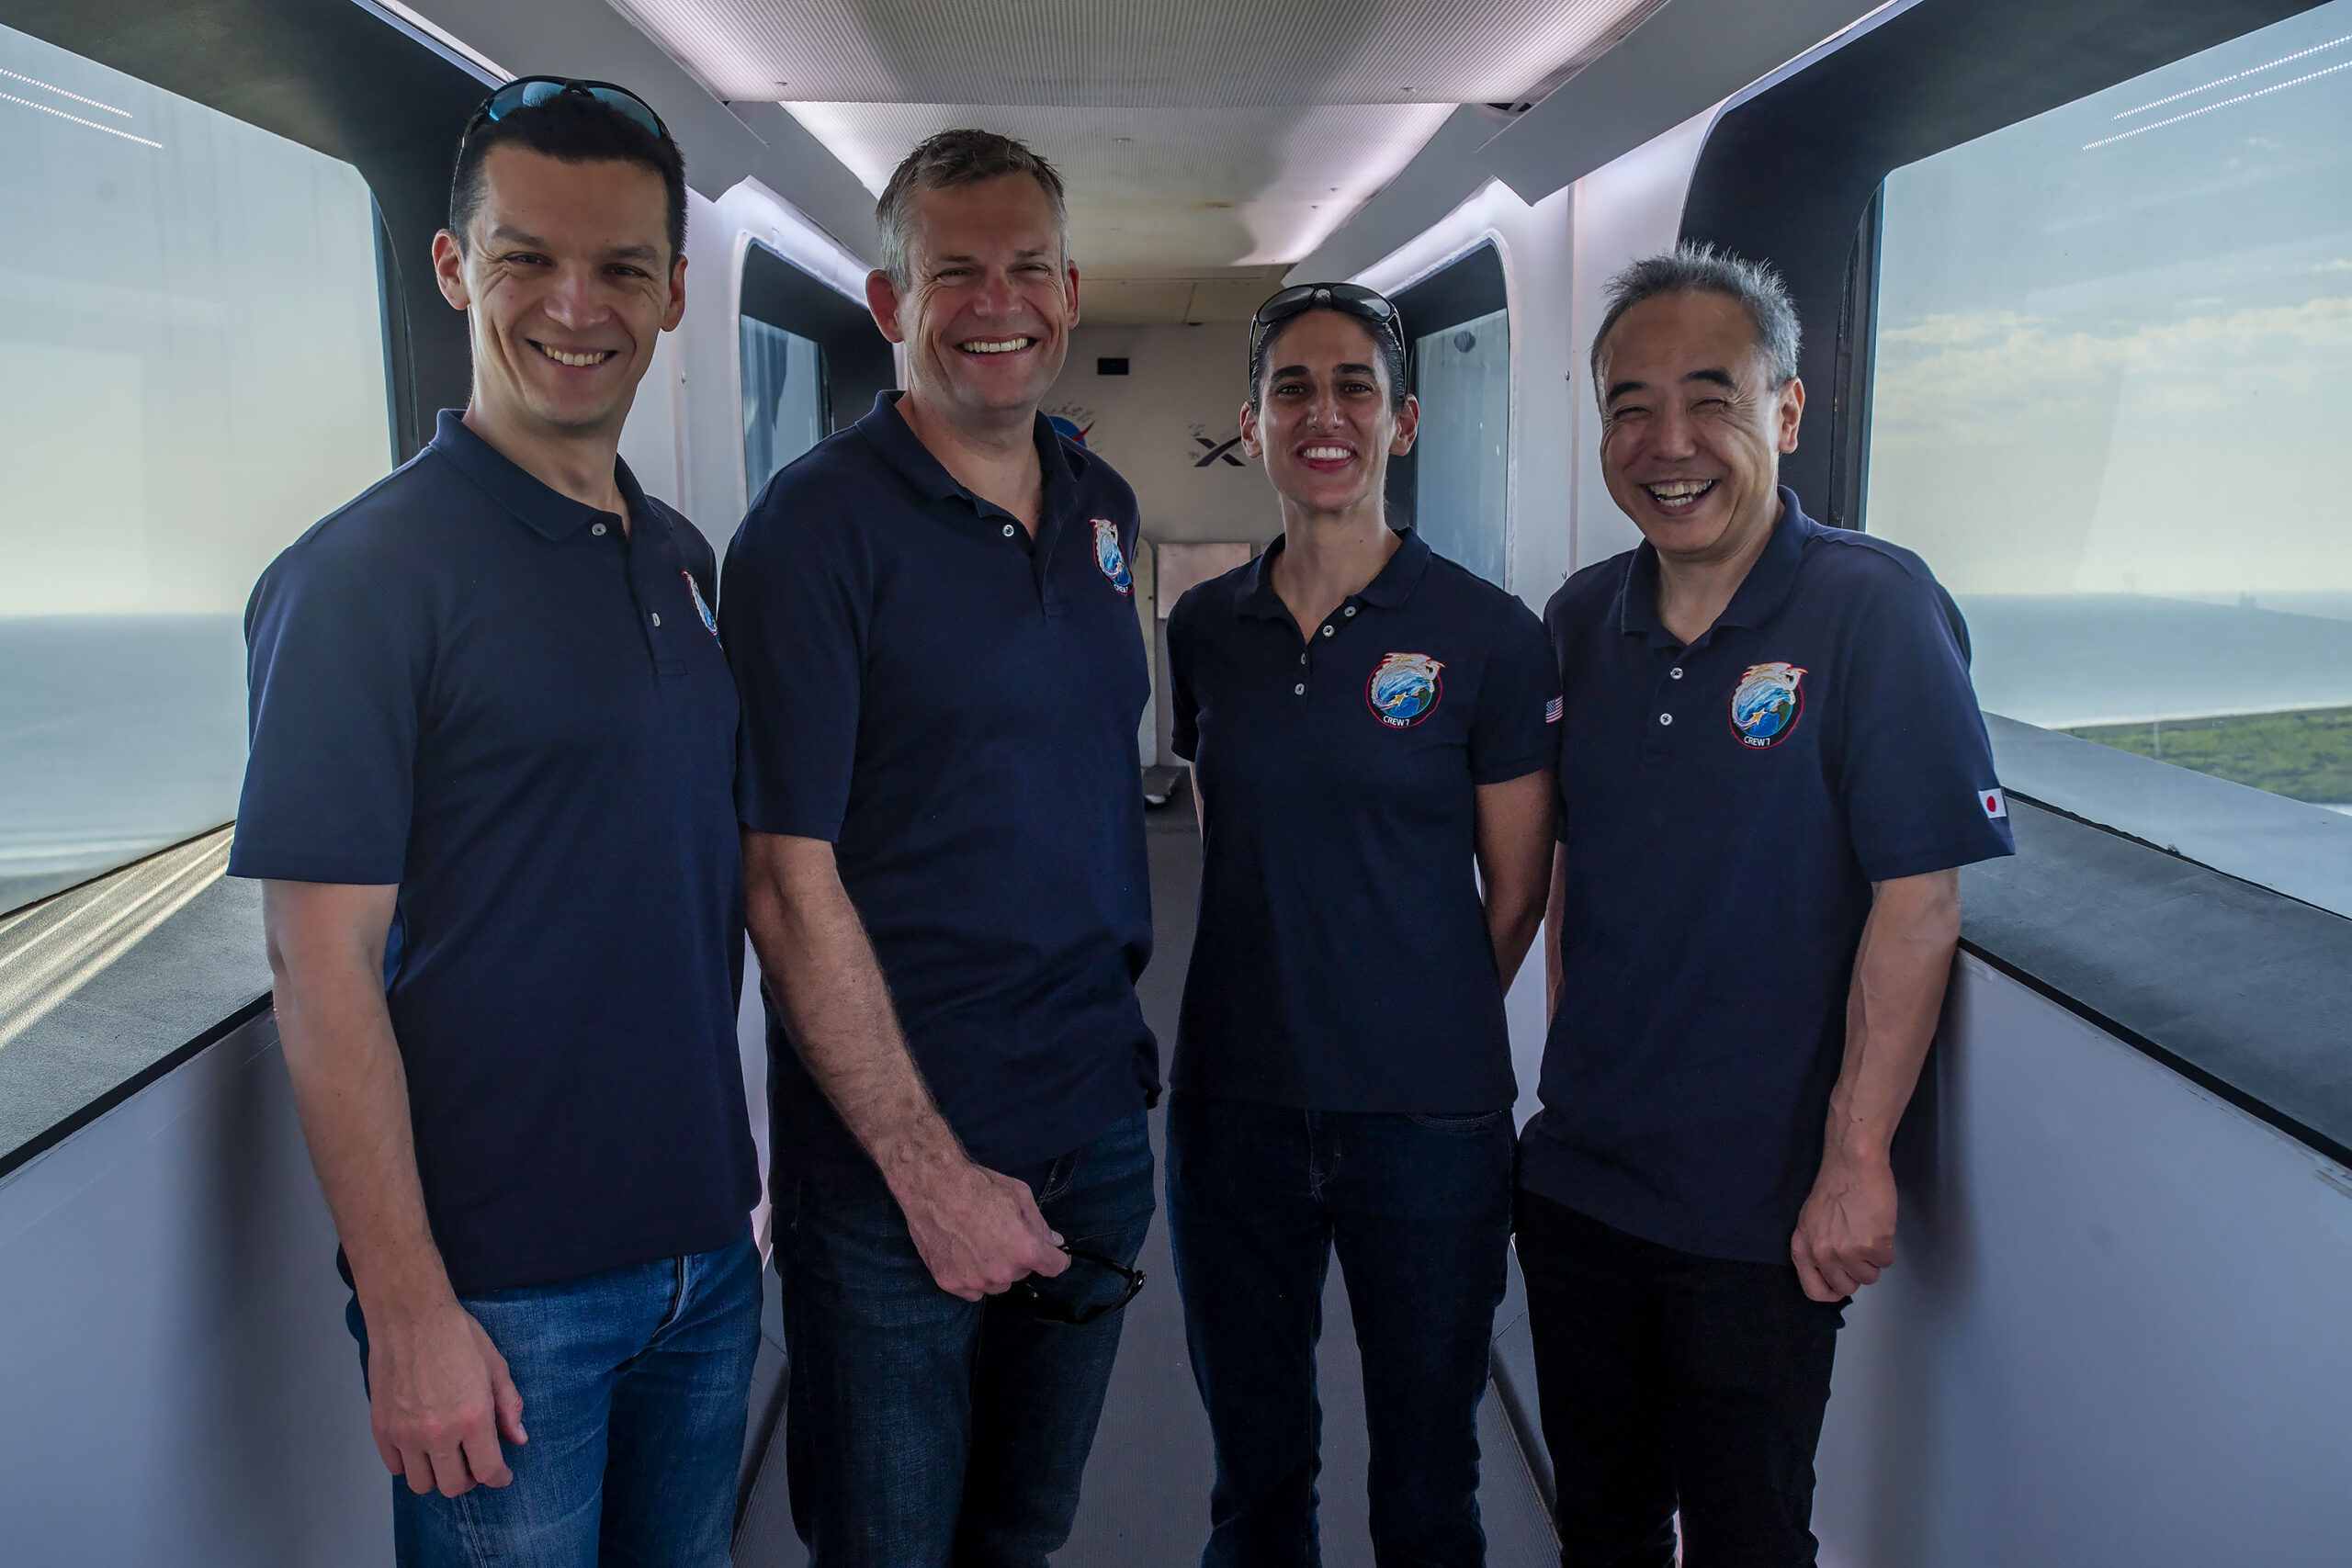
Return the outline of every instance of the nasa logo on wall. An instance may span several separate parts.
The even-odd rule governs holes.
[[[1396,728],[1409,728],[1424,720],[1441,702],[1442,694],[1441,673],[1443,664],[1425,654],[1396,652],[1388,653],[1372,673],[1366,685],[1366,700],[1374,716],[1384,725]]]
[[[1096,422],[1096,416],[1092,412],[1080,406],[1071,404],[1043,411],[1055,432],[1082,447],[1087,446],[1090,434]]]
[[[1109,519],[1091,519],[1095,556],[1099,569],[1122,595],[1132,594],[1133,577],[1120,544],[1116,525]]]
[[[1763,750],[1777,745],[1793,730],[1803,712],[1804,701],[1801,685],[1805,669],[1777,661],[1749,666],[1736,684],[1730,699],[1729,716],[1734,733],[1745,746]]]
[[[682,570],[682,575],[685,580],[694,605],[706,627],[715,638],[718,635],[718,627],[712,611],[702,595],[697,582],[690,570]]]

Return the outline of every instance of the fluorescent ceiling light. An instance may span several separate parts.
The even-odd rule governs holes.
[[[514,80],[515,73],[507,70],[460,39],[399,0],[365,0],[368,4],[389,14],[433,41],[441,45],[487,73],[500,84]]]

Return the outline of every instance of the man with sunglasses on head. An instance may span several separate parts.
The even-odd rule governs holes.
[[[728,1547],[761,1296],[747,1217],[757,1186],[734,1035],[742,891],[731,792],[738,701],[711,615],[713,551],[685,518],[644,495],[616,450],[639,381],[684,306],[683,160],[653,111],[614,86],[526,77],[492,95],[466,130],[433,260],[445,299],[469,317],[472,393],[413,461],[302,536],[264,573],[248,609],[252,747],[231,871],[262,880],[277,1019],[300,1116],[338,1231],[379,1452],[393,1473],[395,1557],[405,1567],[623,1562],[722,1568]]]
[[[964,130],[930,138],[899,164],[878,203],[884,265],[866,284],[875,321],[904,352],[907,385],[778,474],[755,502],[727,556],[722,622],[746,712],[739,785],[750,920],[770,999],[776,1258],[791,1363],[786,1450],[796,1522],[815,1568],[1042,1565],[1069,1534],[1154,1197],[1145,1109],[1157,1086],[1157,1051],[1133,991],[1151,939],[1136,731],[1149,686],[1129,568],[1138,518],[1128,485],[1036,412],[1061,367],[1080,310],[1057,175],[1028,148],[1000,135]]]

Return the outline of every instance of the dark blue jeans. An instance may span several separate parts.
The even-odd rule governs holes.
[[[1123,1313],[1079,1327],[1038,1320],[1004,1296],[969,1303],[939,1289],[914,1247],[902,1213],[869,1165],[854,1170],[798,1173],[779,1185],[775,1247],[791,1370],[786,1411],[786,1461],[795,1523],[814,1568],[1037,1568],[1068,1539],[1120,1337]],[[1139,1111],[1109,1133],[1038,1171],[1023,1171],[1046,1220],[1070,1244],[1130,1265],[1143,1244],[1153,1210],[1153,1160],[1145,1112]],[[1117,1288],[1103,1270],[1072,1271],[1069,1291]]]
[[[726,1568],[759,1328],[762,1271],[747,1228],[730,1247],[558,1282],[459,1298],[504,1358],[522,1400],[527,1443],[503,1450],[514,1479],[504,1488],[476,1487],[457,1497],[413,1494],[404,1479],[393,1479],[395,1555],[399,1568],[471,1568],[490,1562],[519,1568]],[[367,1366],[368,1335],[356,1298],[345,1314]]]
[[[1211,1421],[1216,1459],[1204,1568],[1310,1568],[1320,1561],[1316,1515],[1320,1423],[1315,1358],[1328,1261],[1337,1247],[1362,1356],[1370,1450],[1370,1522],[1376,1561],[1384,1567],[1481,1564],[1486,1548],[1476,1502],[1479,1459],[1475,1416],[1487,1382],[1494,1314],[1505,1290],[1515,1139],[1509,1111],[1457,1117],[1313,1111],[1179,1095],[1169,1101],[1169,1219],[1194,1375]]]

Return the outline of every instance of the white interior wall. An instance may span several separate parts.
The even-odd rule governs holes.
[[[171,1564],[175,1568],[311,1568],[391,1562],[390,1478],[375,1452],[356,1346],[344,1325],[348,1292],[335,1274],[335,1236],[302,1140],[273,1022],[266,1015],[212,1046],[0,1181],[0,1562],[17,1568],[114,1568],[122,1564]]]
[[[1238,418],[1247,392],[1248,326],[1242,322],[1142,326],[1090,326],[1082,323],[1074,331],[1065,368],[1043,402],[1046,412],[1069,417],[1087,431],[1087,446],[1116,468],[1136,491],[1144,537],[1154,543],[1245,540],[1261,546],[1281,532],[1276,501],[1258,462],[1242,457],[1238,445],[1228,449],[1240,467],[1212,457],[1201,439],[1218,446],[1238,434]],[[1098,376],[1097,359],[1125,356],[1130,367],[1126,376]]]
[[[2081,1564],[2203,1568],[2224,1563],[2346,1562],[2352,1536],[2352,1492],[2342,1482],[2352,1447],[2352,1341],[2342,1333],[2343,1303],[2352,1296],[2352,1173],[2215,1097],[2040,994],[1969,956],[1962,961],[1929,1073],[1897,1145],[1904,1208],[1895,1266],[1849,1309],[1820,1458],[1816,1519],[1825,1568],[2077,1568]]]

